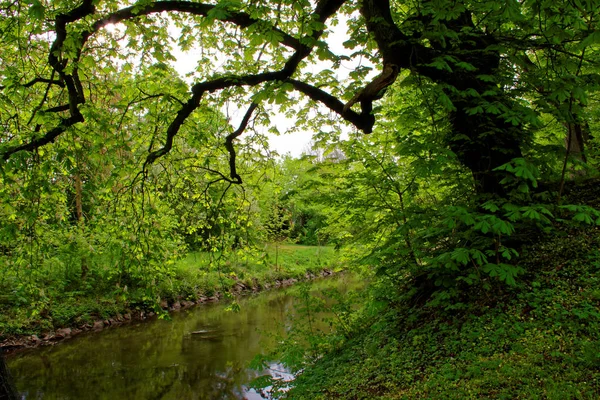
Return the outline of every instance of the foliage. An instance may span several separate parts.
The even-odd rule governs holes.
[[[356,328],[356,318],[354,311],[361,301],[361,297],[365,295],[364,286],[365,276],[350,274],[339,279],[350,281],[340,288],[314,290],[309,284],[299,284],[290,291],[296,298],[295,305],[291,313],[290,324],[286,328],[284,333],[274,335],[273,340],[278,343],[283,344],[273,349],[270,354],[261,354],[255,357],[250,366],[253,370],[263,370],[269,367],[273,360],[284,365],[291,373],[296,374],[301,372],[308,362],[312,363],[317,362],[323,353],[333,350],[350,337]],[[285,394],[290,388],[290,382],[276,377],[263,375],[252,381],[251,385],[254,389],[267,390],[270,396],[277,398]]]

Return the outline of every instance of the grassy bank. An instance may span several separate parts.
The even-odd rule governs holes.
[[[339,255],[330,247],[287,245],[267,245],[261,248],[244,249],[228,254],[191,253],[179,260],[167,261],[163,267],[162,279],[143,285],[115,277],[107,277],[101,273],[99,268],[91,270],[85,277],[70,281],[60,271],[54,272],[50,269],[36,277],[21,276],[3,277],[3,292],[0,296],[0,339],[14,336],[39,334],[65,327],[83,327],[94,322],[128,314],[158,312],[181,302],[190,302],[228,293],[238,293],[244,290],[259,290],[270,287],[285,279],[301,279],[324,270],[340,268]],[[35,288],[35,296],[27,295],[28,284]]]
[[[298,399],[574,399],[600,399],[600,231],[599,227],[574,229],[562,227],[547,235],[538,237],[522,248],[520,264],[528,271],[514,287],[506,287],[498,292],[474,297],[468,309],[457,311],[446,311],[411,302],[409,296],[395,295],[399,301],[392,303],[376,302],[388,293],[409,289],[393,288],[381,281],[372,291],[371,301],[345,342],[332,344],[334,349],[304,370],[299,376],[287,398]]]
[[[250,249],[244,249],[225,255],[195,252],[189,254],[175,264],[173,277],[165,280],[158,285],[161,298],[170,302],[179,299],[193,300],[200,296],[210,297],[219,292],[227,292],[236,287],[240,287],[260,289],[272,286],[274,282],[286,279],[302,279],[308,274],[315,274],[325,269],[335,269],[341,266],[338,255],[332,247],[305,246],[286,244],[268,245],[262,248]]]

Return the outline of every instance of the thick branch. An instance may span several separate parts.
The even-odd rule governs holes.
[[[94,0],[84,0],[82,4],[67,13],[57,15],[55,22],[55,29],[56,37],[51,47],[48,60],[50,65],[59,73],[62,78],[65,75],[63,71],[66,63],[60,61],[59,56],[64,43],[67,38],[68,33],[67,30],[67,24],[81,19],[95,12]]]
[[[23,87],[27,88],[32,86],[38,83],[45,83],[57,85],[64,88],[65,86],[64,82],[63,82],[59,80],[50,79],[38,77],[23,85]]]
[[[344,111],[344,104],[334,96],[318,88],[307,83],[292,79],[287,80],[287,82],[291,83],[296,90],[306,95],[312,100],[323,104],[341,116],[346,120],[351,123],[357,128],[367,133],[371,133],[374,125],[375,119],[373,115],[369,113],[365,113],[359,114],[350,109]]]
[[[199,105],[202,97],[205,92],[212,92],[234,86],[254,86],[264,82],[285,78],[285,70],[265,73],[253,75],[224,77],[205,82],[195,84],[192,88],[192,97],[182,107],[178,112],[174,120],[172,121],[167,130],[165,143],[162,148],[149,153],[144,164],[144,168],[151,164],[157,159],[167,154],[172,148],[174,138],[185,121]]]
[[[59,136],[70,127],[79,122],[83,122],[83,118],[81,114],[67,118],[63,118],[58,126],[47,132],[43,137],[35,138],[28,143],[10,148],[1,153],[1,158],[6,161],[15,153],[21,151],[33,151],[38,148],[50,143],[53,143],[56,139]]]
[[[283,81],[289,79],[296,70],[300,62],[311,53],[312,47],[302,45],[288,60],[285,64],[282,70],[242,76],[227,76],[208,81],[195,84],[192,88],[192,97],[188,101],[179,111],[167,130],[166,139],[164,146],[158,150],[152,152],[148,155],[144,164],[144,168],[151,164],[157,159],[168,153],[172,148],[174,138],[189,115],[199,106],[200,100],[205,92],[212,92],[235,86],[255,86],[265,82],[278,80]],[[341,7],[344,2],[343,0],[322,0],[316,6],[312,17],[320,21],[324,22]],[[310,37],[316,40],[323,34],[323,29],[314,32]],[[238,175],[236,183],[241,183],[241,179]]]
[[[236,166],[236,155],[235,150],[233,144],[233,140],[240,136],[245,130],[255,109],[257,108],[258,104],[253,102],[248,109],[245,114],[237,130],[233,132],[227,136],[225,142],[225,146],[229,154],[229,158],[230,176],[232,180],[231,183],[241,184],[242,182],[241,176],[237,173]]]
[[[176,116],[169,126],[167,130],[165,143],[162,148],[149,153],[144,164],[144,170],[149,165],[150,165],[157,159],[167,154],[172,148],[174,138],[185,121],[189,116],[199,105],[202,96],[204,92],[200,91],[201,92],[195,92],[185,105],[178,111]]]
[[[185,121],[198,106],[202,97],[205,92],[212,92],[235,86],[254,86],[269,81],[284,81],[294,74],[300,62],[310,54],[314,47],[303,43],[316,43],[325,28],[313,31],[303,42],[273,27],[272,29],[280,33],[283,37],[282,43],[296,50],[285,64],[282,70],[250,75],[221,77],[213,80],[196,84],[192,88],[192,96],[181,108],[167,129],[165,144],[158,150],[150,152],[144,164],[144,168],[171,150],[174,138]],[[61,123],[41,137],[37,138],[26,144],[14,147],[2,153],[2,158],[7,159],[16,152],[22,150],[30,151],[36,148],[52,142],[69,127],[84,120],[78,106],[85,102],[76,67],[70,75],[64,71],[68,61],[60,58],[61,51],[67,36],[67,24],[84,18],[95,12],[94,0],[84,0],[82,4],[69,12],[57,16],[55,22],[56,38],[51,47],[48,58],[49,65],[57,72],[68,91],[70,117],[62,119]],[[165,11],[177,11],[206,16],[215,6],[182,1],[162,1],[150,3],[139,10],[132,7],[125,8],[95,22],[90,30],[83,32],[75,60],[80,56],[82,47],[91,35],[106,25],[148,14]],[[346,0],[321,0],[316,5],[311,19],[323,23],[339,9]],[[246,27],[259,21],[242,12],[231,12],[225,20],[241,27]],[[59,106],[47,111],[64,111],[66,106]]]
[[[392,64],[396,65],[400,68],[409,68],[411,65],[411,47],[407,42],[409,38],[400,31],[394,22],[391,13],[389,0],[365,0],[362,2],[361,13],[365,19],[367,29],[373,36],[382,55],[384,64]]]
[[[48,59],[49,65],[58,73],[61,80],[67,88],[69,96],[69,108],[71,115],[69,118],[63,118],[60,124],[46,133],[43,137],[35,139],[24,145],[9,150],[2,155],[5,160],[16,152],[22,150],[31,151],[39,147],[52,142],[69,127],[84,120],[83,116],[77,106],[85,101],[83,94],[78,92],[77,87],[78,78],[74,72],[75,77],[64,72],[65,62],[59,59],[60,51],[67,37],[67,24],[76,21],[94,13],[95,11],[94,0],[84,0],[82,4],[67,13],[57,15],[55,22],[55,26],[56,38],[50,49]]]
[[[68,111],[70,108],[69,104],[63,104],[58,106],[47,108],[49,109],[44,110],[44,112],[49,113],[54,113],[64,111]]]

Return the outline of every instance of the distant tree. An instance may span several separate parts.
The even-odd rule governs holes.
[[[275,267],[278,271],[280,269],[279,262],[279,251],[282,243],[289,239],[291,228],[291,216],[289,211],[277,201],[272,203],[263,226],[265,233],[266,240],[271,244],[275,244]]]

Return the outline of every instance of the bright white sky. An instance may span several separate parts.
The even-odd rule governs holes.
[[[307,150],[313,136],[311,132],[300,133],[284,134],[279,136],[268,134],[270,148],[277,151],[281,155],[289,154],[294,157],[298,157]],[[339,24],[333,28],[332,32],[327,39],[331,51],[338,55],[350,55],[348,49],[344,48],[343,43],[348,40],[346,20],[340,18]],[[184,77],[188,73],[194,71],[199,58],[199,50],[191,50],[187,52],[181,52],[175,45],[173,53],[177,60],[174,64],[175,69]],[[271,119],[277,127],[280,132],[285,132],[296,122],[287,118],[281,114],[276,114]],[[338,72],[338,79],[343,80],[347,78],[350,71],[355,70],[356,63],[347,62],[342,64],[342,68]],[[243,115],[246,110],[230,110],[227,114],[232,116],[231,124],[236,128]],[[315,72],[325,68],[331,68],[330,63],[320,62],[312,67]],[[347,132],[349,128],[344,129]]]

